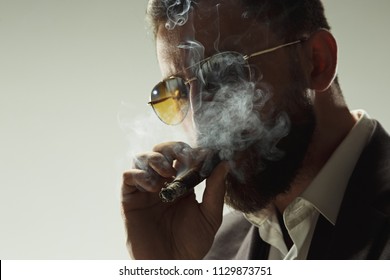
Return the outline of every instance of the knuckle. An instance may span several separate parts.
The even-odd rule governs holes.
[[[147,170],[148,168],[148,162],[150,157],[148,154],[144,153],[145,154],[139,154],[133,158],[132,163],[132,167],[135,168],[143,170]]]
[[[124,172],[122,175],[122,181],[124,182],[128,180],[128,179],[132,177],[131,173],[129,172]]]

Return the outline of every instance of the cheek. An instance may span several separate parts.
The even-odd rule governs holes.
[[[260,78],[257,84],[257,88],[267,93],[268,93],[269,99],[262,110],[261,115],[266,118],[272,118],[282,111],[288,111],[291,102],[295,103],[294,99],[298,97],[296,95],[299,91],[303,95],[302,86],[302,81],[298,80],[292,73],[292,69],[288,68],[291,67],[285,62],[274,60],[271,62],[266,62],[262,63],[257,71],[260,73]]]
[[[273,95],[279,92],[283,92],[285,89],[289,87],[292,81],[291,80],[290,74],[285,67],[280,66],[280,64],[276,63],[275,63],[271,65],[264,64],[261,68],[260,72],[261,70],[262,77],[261,82],[267,84],[271,89],[272,87]]]

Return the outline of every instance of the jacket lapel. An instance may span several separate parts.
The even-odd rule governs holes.
[[[336,223],[334,227],[324,218],[320,216],[315,231],[309,253],[308,258],[313,259],[380,259],[389,237],[389,216],[383,213],[389,212],[389,202],[390,172],[389,168],[390,158],[390,141],[389,136],[377,122],[372,138],[360,157],[348,184],[339,213]]]

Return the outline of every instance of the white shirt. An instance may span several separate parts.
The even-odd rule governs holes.
[[[374,129],[374,121],[370,119],[366,112],[359,110],[351,113],[359,119],[349,133],[337,148],[323,167],[305,191],[290,204],[285,210],[283,214],[284,223],[291,238],[294,244],[289,250],[285,244],[274,206],[271,206],[258,212],[244,215],[248,220],[259,229],[260,238],[271,245],[268,259],[284,260],[301,259],[306,259],[307,257],[314,231],[319,215],[323,215],[331,224],[335,225],[338,214],[347,184],[359,157],[362,151],[368,142]]]

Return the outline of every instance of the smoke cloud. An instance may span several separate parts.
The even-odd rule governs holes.
[[[275,147],[280,139],[288,134],[290,127],[290,122],[286,113],[280,113],[277,117],[270,120],[262,120],[260,113],[265,106],[272,106],[271,101],[272,93],[269,87],[264,83],[260,88],[258,83],[252,82],[240,77],[241,71],[238,70],[242,65],[234,63],[234,59],[225,58],[229,61],[229,64],[216,62],[216,65],[208,66],[208,72],[202,71],[202,77],[207,77],[202,80],[201,103],[194,112],[194,120],[197,131],[197,144],[202,147],[206,147],[215,150],[220,151],[220,157],[227,160],[232,159],[235,152],[244,150],[251,146],[256,145],[256,151],[265,159],[274,161],[279,160],[283,157],[284,153]],[[217,79],[220,83],[216,84]]]

